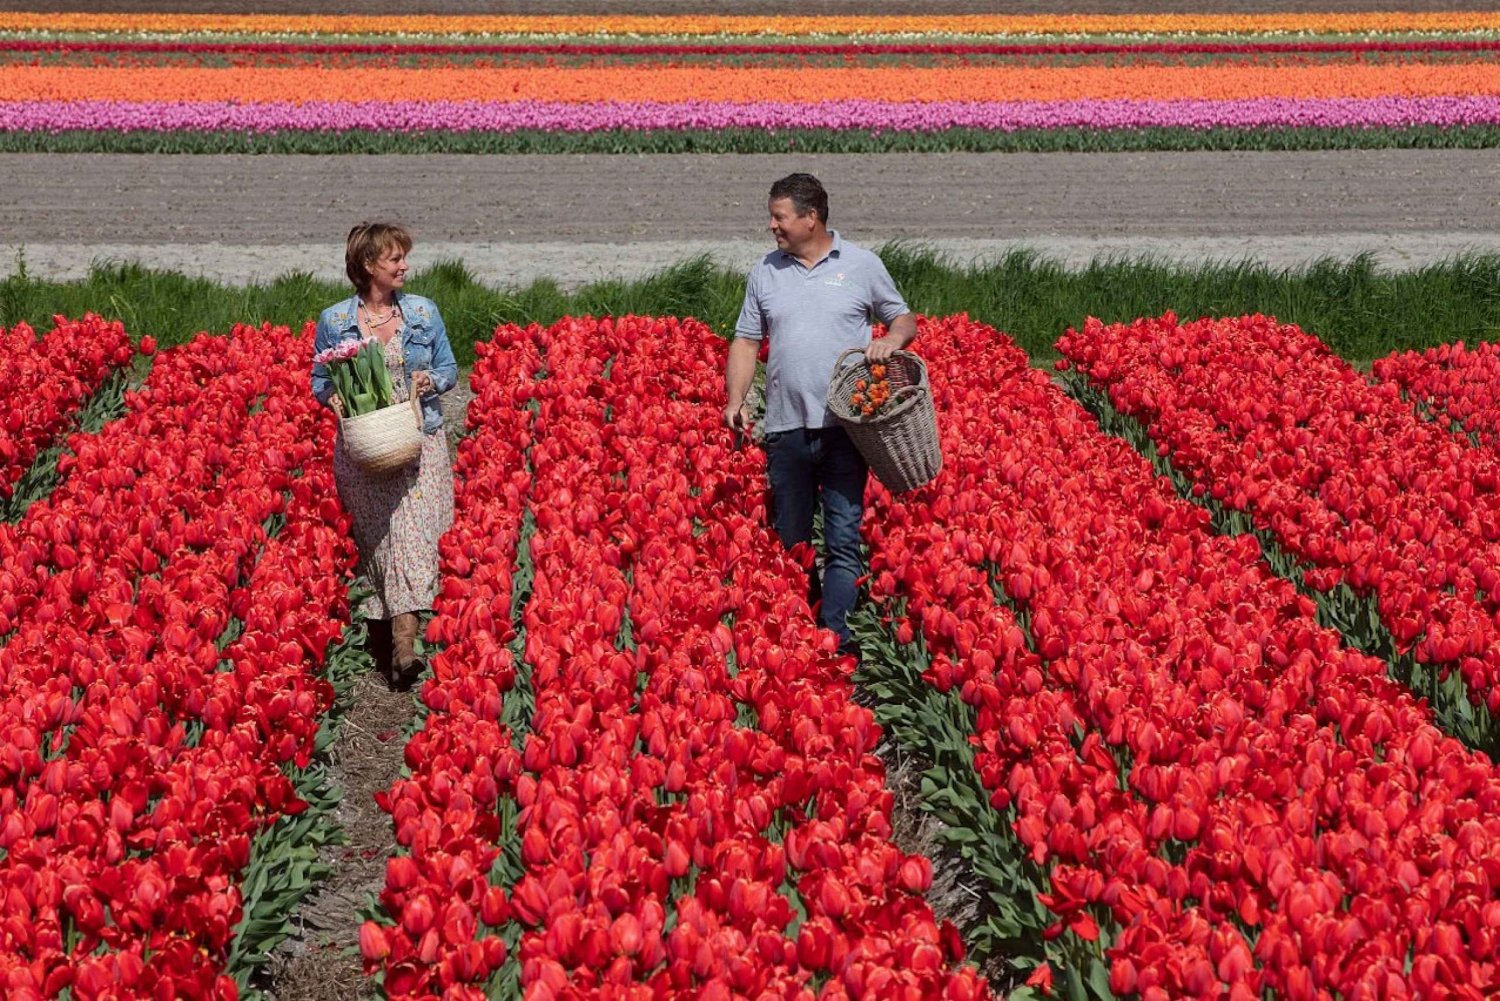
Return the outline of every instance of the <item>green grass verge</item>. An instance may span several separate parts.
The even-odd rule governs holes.
[[[1104,257],[1078,270],[1030,252],[1016,251],[988,263],[963,266],[920,246],[895,243],[878,249],[913,309],[936,316],[964,312],[1009,334],[1040,363],[1056,358],[1053,344],[1065,329],[1093,315],[1107,322],[1123,322],[1172,310],[1185,317],[1266,313],[1316,334],[1347,359],[1362,364],[1395,350],[1493,338],[1500,334],[1500,254],[1462,256],[1417,270],[1390,273],[1375,268],[1368,256],[1346,261],[1326,260],[1298,269],[1278,269],[1255,263],[1218,262],[1192,266],[1147,258]],[[20,272],[0,282],[0,327],[25,321],[45,330],[54,314],[78,316],[87,311],[122,320],[134,335],[152,334],[164,345],[180,344],[200,330],[227,331],[234,323],[299,325],[350,294],[347,285],[292,273],[269,283],[239,287],[125,263],[100,264],[84,280],[51,283]],[[410,290],[433,298],[441,307],[460,366],[473,365],[473,345],[504,322],[549,324],[568,314],[696,316],[726,336],[732,329],[743,299],[744,277],[703,257],[674,264],[640,281],[603,281],[568,293],[546,279],[522,288],[497,289],[479,283],[460,261],[440,262],[412,278]]]
[[[605,130],[584,133],[532,130],[509,132],[273,132],[258,134],[237,131],[173,132],[70,130],[55,132],[0,132],[0,153],[283,154],[543,154],[746,153],[1047,152],[1260,151],[1408,148],[1500,148],[1500,126],[1477,125],[1462,127],[1419,126],[1406,128],[1263,128],[1030,129],[1007,132],[987,129],[957,128],[928,132],[858,130],[737,128],[665,130]]]

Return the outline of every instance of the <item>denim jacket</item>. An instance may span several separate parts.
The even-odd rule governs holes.
[[[429,299],[412,294],[396,292],[395,297],[401,308],[405,324],[400,336],[408,385],[414,372],[429,371],[436,391],[424,395],[421,401],[425,433],[433,434],[442,428],[443,420],[438,396],[456,386],[458,371],[443,321],[436,305]],[[358,295],[325,309],[320,316],[316,328],[314,352],[318,353],[344,340],[362,338],[357,319]],[[325,366],[313,364],[311,381],[313,394],[323,405],[330,405],[334,390]]]

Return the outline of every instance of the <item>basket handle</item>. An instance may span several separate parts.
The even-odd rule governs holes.
[[[863,356],[867,353],[865,348],[850,348],[842,352],[835,361],[834,370],[835,374],[839,373],[845,366],[845,362],[850,356],[857,355]]]
[[[893,400],[903,398],[902,393],[908,389],[917,389],[921,384],[926,382],[926,364],[916,353],[900,349],[893,353],[892,357],[902,357],[912,359],[915,363],[922,377],[919,382],[910,384],[900,390],[893,396]],[[836,377],[845,367],[845,362],[853,355],[863,356],[867,354],[866,348],[850,348],[842,352],[835,361],[834,372]]]
[[[847,349],[840,354],[835,362],[835,373],[845,366],[846,359],[853,355],[867,355],[867,349],[863,347]],[[926,366],[920,355],[904,349],[899,349],[893,353],[893,357],[898,356],[909,358],[915,361],[919,368],[925,371]]]

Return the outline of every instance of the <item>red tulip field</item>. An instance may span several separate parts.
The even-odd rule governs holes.
[[[25,323],[0,333],[0,380],[11,402],[5,408],[0,435],[0,511],[9,511],[8,504],[32,500],[28,490],[16,488],[42,451],[52,447],[58,437],[80,413],[88,399],[107,399],[116,394],[102,388],[105,382],[131,360],[136,350],[120,322],[108,323],[92,315],[77,323],[58,317],[53,329],[40,338]]]
[[[478,347],[465,435],[457,446],[455,523],[441,543],[442,587],[425,637],[432,657],[400,777],[376,796],[395,849],[365,913],[350,913],[371,992],[394,998],[1132,998],[1487,998],[1500,982],[1500,775],[1491,762],[1500,689],[1500,460],[1493,452],[1500,364],[1487,346],[1390,357],[1361,375],[1308,333],[1265,317],[1082,325],[1059,340],[1061,377],[1040,370],[1002,333],[960,315],[919,321],[945,459],[936,481],[899,496],[870,481],[859,666],[816,626],[805,596],[811,551],[784,552],[767,523],[764,453],[720,427],[726,342],[696,319],[626,317],[502,327]],[[242,327],[159,352],[142,333],[92,318],[0,333],[8,385],[29,387],[0,403],[0,493],[36,485],[0,524],[0,995],[13,999],[247,998],[317,878],[337,798],[321,768],[353,675],[367,668],[351,606],[355,555],[331,476],[336,421],[308,393],[312,330]],[[943,828],[931,858],[901,847],[888,763],[895,752],[919,761],[921,808]],[[952,916],[934,901],[934,869],[958,871],[972,906]]]
[[[311,341],[280,330],[240,328],[227,337],[204,336],[156,359],[145,385],[125,398],[126,414],[93,435],[74,436],[59,464],[62,484],[15,523],[0,526],[0,663],[6,738],[0,763],[0,900],[0,945],[6,997],[228,997],[235,984],[221,974],[228,959],[253,943],[235,940],[297,875],[286,844],[256,854],[256,835],[307,808],[293,778],[312,761],[319,724],[334,695],[319,669],[346,624],[352,551],[332,489],[326,426],[305,386]],[[105,335],[120,330],[86,321],[82,326]]]

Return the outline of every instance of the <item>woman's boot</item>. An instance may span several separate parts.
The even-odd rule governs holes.
[[[393,690],[409,691],[419,676],[426,670],[426,663],[415,656],[415,644],[418,628],[418,616],[414,613],[402,613],[391,619],[394,678]]]
[[[366,621],[367,629],[366,651],[372,656],[377,674],[389,685],[393,685],[395,678],[392,642],[392,622],[386,619],[370,619]]]

